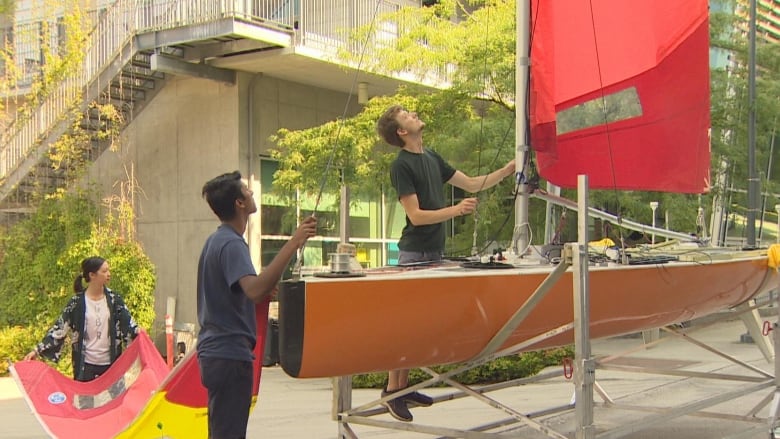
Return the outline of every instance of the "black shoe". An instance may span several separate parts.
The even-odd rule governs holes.
[[[403,396],[407,403],[414,407],[430,407],[433,403],[433,399],[426,395],[420,393],[416,391],[414,391]]]
[[[396,398],[383,402],[382,405],[387,408],[388,412],[395,418],[400,421],[407,422],[411,422],[413,419],[413,417],[407,406],[406,400],[403,398]],[[382,398],[395,392],[388,392],[384,389],[381,394]]]

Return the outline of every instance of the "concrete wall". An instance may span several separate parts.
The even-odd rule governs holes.
[[[171,78],[154,99],[123,133],[119,148],[103,153],[93,168],[92,175],[101,185],[104,190],[116,192],[115,181],[127,180],[126,171],[132,167],[138,186],[138,192],[135,197],[137,236],[156,267],[157,281],[155,306],[157,317],[155,327],[159,335],[163,328],[167,297],[171,296],[177,299],[176,320],[180,322],[196,322],[195,293],[197,260],[204,238],[216,228],[218,221],[201,197],[202,184],[216,175],[238,169],[240,164],[238,130],[238,87],[199,79]]]
[[[176,323],[196,323],[196,278],[197,262],[203,242],[219,223],[201,196],[202,184],[216,175],[238,169],[249,178],[249,185],[259,194],[260,155],[266,155],[271,144],[268,138],[282,127],[293,129],[310,127],[342,116],[347,98],[345,94],[262,76],[241,73],[237,85],[229,85],[203,79],[176,77],[168,80],[164,87],[123,133],[119,148],[102,153],[91,171],[91,177],[97,180],[106,192],[117,192],[114,182],[127,180],[126,174],[132,169],[140,191],[136,196],[137,235],[157,269],[156,303],[158,344],[161,340],[167,297],[177,298]],[[260,214],[250,220],[247,237],[256,267],[260,260]],[[349,111],[353,114],[361,109],[353,96]]]

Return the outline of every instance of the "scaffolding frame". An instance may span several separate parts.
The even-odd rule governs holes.
[[[780,412],[780,362],[774,354],[780,349],[780,337],[774,337],[773,347],[758,339],[765,337],[780,324],[761,323],[755,300],[734,308],[767,360],[774,365],[774,373],[770,373],[718,350],[694,338],[690,334],[733,316],[724,316],[694,328],[665,327],[661,329],[672,337],[658,338],[641,346],[597,360],[592,357],[589,329],[588,225],[586,215],[578,215],[578,242],[565,245],[560,263],[478,354],[455,369],[440,374],[427,367],[420,368],[432,377],[395,393],[352,408],[352,381],[350,376],[334,378],[332,417],[338,423],[338,439],[359,439],[358,433],[351,426],[358,425],[433,435],[443,438],[493,439],[519,437],[518,426],[527,427],[548,437],[559,439],[569,438],[570,432],[559,431],[544,422],[547,417],[573,412],[575,421],[574,438],[579,439],[608,439],[622,437],[688,415],[744,421],[755,425],[727,438],[738,439],[766,431],[774,439]],[[720,392],[706,398],[668,408],[623,404],[616,402],[596,380],[596,369],[740,382],[746,384],[735,390]],[[473,426],[467,429],[402,422],[373,418],[388,412],[381,404],[386,401],[440,383],[447,384],[456,391],[435,397],[433,402],[441,403],[467,397],[473,398],[506,414],[507,418]],[[453,380],[454,376],[500,357],[519,352],[539,341],[574,329],[575,357],[569,369],[544,372],[534,376],[478,387],[465,385]],[[615,360],[640,349],[647,349],[672,339],[682,339],[746,369],[754,375],[723,374],[642,366],[623,366],[614,364]],[[574,271],[574,318],[572,322],[510,347],[499,349],[570,266]],[[492,391],[559,378],[564,375],[574,382],[574,397],[570,403],[523,413],[489,396]],[[599,407],[638,411],[648,413],[644,418],[600,432],[594,422],[595,393],[602,399]],[[742,415],[705,411],[714,405],[768,389],[772,391]],[[588,189],[587,176],[579,176],[578,181],[578,211],[588,212]],[[763,418],[757,414],[771,403],[769,415]]]

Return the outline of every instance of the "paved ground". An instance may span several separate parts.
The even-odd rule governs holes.
[[[774,387],[740,398],[728,398],[724,403],[707,410],[720,413],[712,417],[688,416],[672,420],[664,420],[651,428],[639,430],[642,421],[668,407],[679,407],[694,403],[717,393],[739,391],[755,384],[743,382],[731,383],[679,376],[666,376],[599,369],[596,373],[597,382],[616,403],[623,406],[643,405],[657,408],[656,412],[596,407],[594,427],[599,435],[616,428],[627,428],[623,437],[638,439],[679,438],[765,438],[769,437],[768,426],[742,419],[763,397],[771,394]],[[264,370],[260,402],[250,419],[248,438],[301,439],[334,439],[338,437],[338,426],[331,418],[331,381],[327,379],[296,380],[288,377],[276,366]],[[744,367],[732,365],[719,356],[671,336],[669,341],[647,350],[641,348],[616,363],[625,366],[662,367],[690,371],[756,375]],[[436,403],[433,407],[412,409],[416,422],[424,425],[453,428],[469,428],[507,418],[507,414],[471,398]],[[539,383],[508,388],[489,394],[495,399],[524,414],[535,413],[547,408],[567,404],[573,396],[573,384],[560,377]],[[0,378],[0,437],[8,439],[29,439],[46,437],[10,378]],[[745,330],[740,320],[733,320],[716,324],[692,336],[748,364],[773,373],[774,365],[769,365],[754,345],[739,342]],[[408,439],[439,437],[400,430],[383,430],[368,426],[352,424],[359,438]],[[641,338],[615,338],[593,342],[594,355],[598,357],[619,353],[641,344]],[[575,427],[573,411],[544,418],[543,425],[561,432],[571,438]],[[536,439],[546,436],[530,428],[515,425],[498,431],[511,431],[511,437]],[[354,390],[353,395],[354,406],[379,398],[377,390]],[[453,390],[440,388],[426,391],[433,396],[449,395]],[[382,414],[371,419],[392,421],[390,415]],[[764,417],[769,410],[765,408],[757,414]],[[597,403],[603,400],[596,394]]]

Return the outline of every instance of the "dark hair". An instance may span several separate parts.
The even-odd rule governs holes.
[[[83,287],[82,280],[89,282],[90,277],[89,276],[90,273],[96,273],[102,266],[106,261],[106,260],[100,257],[95,256],[84,259],[82,262],[81,267],[82,273],[77,276],[74,281],[74,291],[78,293],[86,289]]]
[[[384,112],[377,122],[376,128],[379,135],[389,144],[403,148],[404,146],[404,142],[398,134],[399,124],[396,118],[399,112],[404,109],[399,105],[393,105]]]
[[[230,173],[225,173],[210,180],[203,186],[202,195],[218,218],[223,221],[230,221],[236,216],[235,201],[239,199],[243,200],[244,196],[242,189],[241,175],[239,171],[235,171]]]

